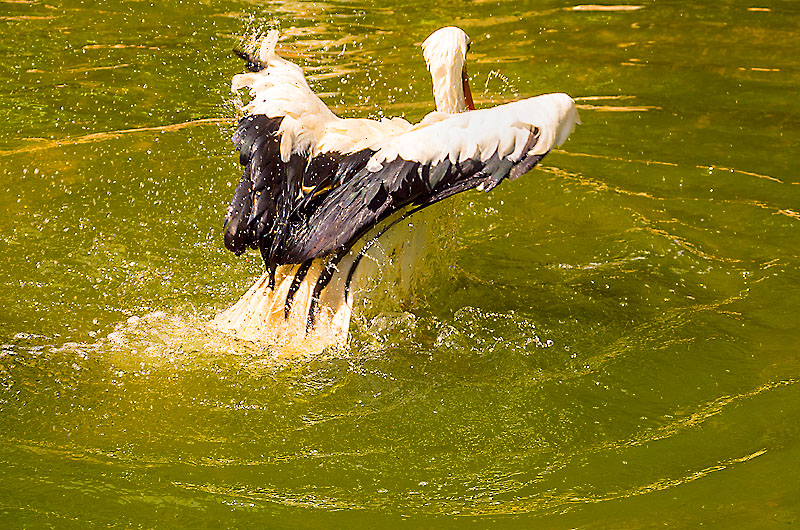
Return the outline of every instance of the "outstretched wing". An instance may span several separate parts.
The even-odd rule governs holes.
[[[407,207],[425,207],[459,192],[474,188],[490,191],[506,178],[513,180],[532,169],[553,147],[565,141],[579,120],[573,100],[565,94],[549,94],[497,107],[439,118],[435,123],[420,126],[404,134],[393,137],[376,146],[374,153],[359,170],[350,174],[309,208],[301,209],[290,221],[290,228],[280,263],[299,263],[337,251],[347,250],[372,227],[387,217]]]

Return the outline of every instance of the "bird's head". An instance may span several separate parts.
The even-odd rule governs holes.
[[[464,31],[456,27],[444,27],[431,34],[422,44],[424,58],[433,81],[433,87],[437,110],[441,112],[452,113],[463,112],[467,110],[474,110],[474,104],[468,82],[468,76],[466,70],[466,54],[470,45],[470,39]]]

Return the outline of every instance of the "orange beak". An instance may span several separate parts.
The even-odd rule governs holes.
[[[467,108],[469,110],[475,110],[475,108],[471,92],[469,85],[469,78],[466,69],[466,65],[463,66],[462,73],[462,79],[463,91]]]

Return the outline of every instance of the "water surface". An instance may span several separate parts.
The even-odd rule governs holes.
[[[798,31],[800,11],[794,2],[649,2],[601,10],[558,1],[324,3],[32,2],[1,1],[0,169],[0,304],[0,462],[0,524],[12,528],[424,527],[597,528],[760,528],[799,522],[800,401],[797,315],[800,308],[800,181],[796,162],[800,140]],[[237,342],[207,330],[206,321],[236,300],[262,271],[256,253],[239,259],[223,250],[220,224],[239,171],[228,137],[235,112],[229,90],[230,77],[241,69],[228,50],[273,26],[287,36],[280,46],[305,68],[313,86],[341,116],[403,116],[415,122],[434,107],[419,44],[433,29],[455,23],[471,34],[470,72],[478,106],[563,90],[579,100],[583,122],[570,141],[523,178],[484,194],[468,193],[458,207],[460,228],[446,251],[450,270],[422,286],[419,298],[403,310],[365,301],[348,349],[301,360],[276,359],[268,347]]]

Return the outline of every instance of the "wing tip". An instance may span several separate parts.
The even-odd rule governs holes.
[[[261,71],[265,68],[264,64],[258,59],[243,51],[233,47],[232,51],[236,56],[245,61],[245,67],[247,71],[253,73]]]
[[[275,48],[279,39],[279,33],[277,29],[272,29],[267,34],[262,41],[259,52],[259,58],[261,62],[267,65],[278,57],[275,52]]]

